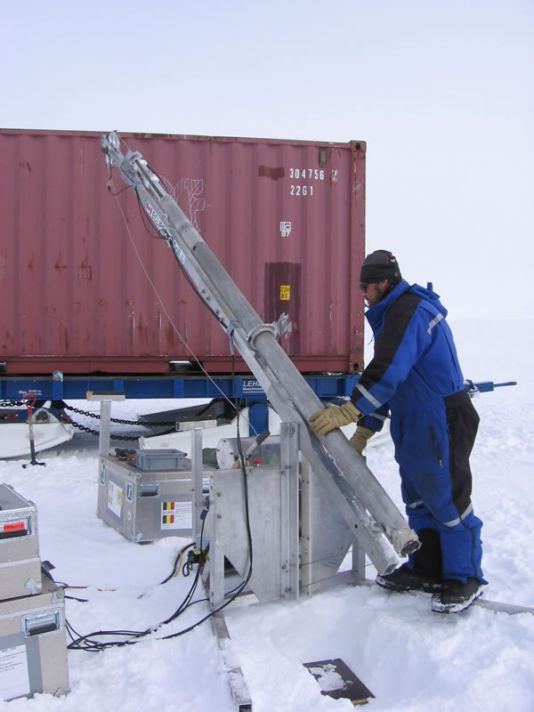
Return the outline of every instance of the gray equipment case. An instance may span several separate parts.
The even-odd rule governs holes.
[[[190,469],[190,460],[186,457],[186,453],[175,449],[137,449],[133,451],[133,459],[131,464],[135,465],[139,469],[143,471],[183,470]]]
[[[99,464],[99,474],[97,516],[129,539],[136,542],[147,542],[170,536],[181,536],[190,537],[192,532],[192,481],[190,460],[186,458],[181,459],[181,466],[185,469],[175,470],[154,470],[144,471],[126,461],[120,460],[113,456],[101,456]]]
[[[38,594],[41,590],[41,565],[39,555],[39,549],[37,519],[37,511],[34,504],[17,493],[10,485],[0,483],[0,600]]]
[[[57,586],[51,578],[43,574],[41,585],[41,593],[0,602],[0,699],[8,700],[40,693],[49,693],[55,695],[65,694],[69,691],[63,589]]]

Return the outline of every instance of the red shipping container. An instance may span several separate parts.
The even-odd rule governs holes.
[[[193,361],[192,353],[212,374],[231,371],[229,340],[189,284],[166,243],[158,237],[139,208],[134,195],[115,174],[111,193],[99,133],[0,129],[0,360],[7,375],[66,373],[154,374],[167,372],[171,361]],[[365,185],[365,142],[337,143],[170,135],[122,134],[130,149],[140,151],[174,193],[177,201],[262,318],[270,323],[285,311],[293,323],[293,332],[281,343],[302,373],[353,372],[363,364],[363,302],[358,289],[358,271],[364,255]],[[247,371],[243,362],[238,362],[238,370]]]

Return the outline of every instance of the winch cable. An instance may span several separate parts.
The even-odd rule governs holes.
[[[232,603],[246,588],[252,575],[253,567],[253,549],[250,522],[248,478],[240,431],[241,406],[238,401],[231,401],[224,393],[204,367],[180,332],[175,324],[146,268],[130,230],[121,203],[117,198],[119,194],[111,191],[111,174],[108,184],[111,193],[116,199],[128,237],[140,266],[173,330],[201,370],[221,395],[236,411],[236,438],[241,469],[243,477],[245,520],[249,553],[249,564],[247,573],[243,581],[228,594],[228,599],[193,624],[178,632],[164,636],[158,639],[168,639],[180,636],[194,629]],[[205,510],[201,529],[199,548],[201,555],[191,588],[178,608],[170,617],[156,626],[142,631],[97,631],[88,635],[79,635],[69,622],[67,628],[72,641],[67,648],[74,650],[78,649],[97,652],[109,647],[123,646],[136,643],[146,636],[173,621],[193,604],[201,601],[192,601],[205,564],[207,553],[202,548],[202,541],[207,510]],[[100,642],[93,639],[97,637],[111,636],[111,635],[127,636],[134,640],[108,641]],[[235,384],[235,351],[231,333],[230,339],[232,366],[232,383]],[[173,577],[180,555],[184,552],[179,552],[171,575],[163,583]],[[135,191],[139,207],[143,210],[138,193]],[[250,428],[258,435],[258,433],[245,417]]]
[[[110,166],[109,173],[108,188],[111,194],[115,199],[130,243],[132,247],[137,260],[161,308],[164,315],[182,344],[190,355],[195,363],[221,396],[225,400],[233,407],[234,405],[222,390],[205,368],[186,340],[177,327],[159,292],[155,283],[151,277],[140,253],[132,234],[122,205],[118,198],[119,192],[112,192],[111,188],[112,184],[112,175]],[[144,209],[139,195],[137,190],[133,188],[141,213],[144,214]],[[147,224],[146,215],[143,224],[148,234],[152,237],[156,236],[152,231]],[[163,185],[170,185],[166,179],[162,179],[154,170],[154,172]],[[220,324],[220,320],[207,303],[203,302],[206,307],[210,310]],[[258,434],[249,421],[248,425],[256,434]],[[190,284],[192,283],[186,272],[184,275]],[[161,235],[157,234],[158,239],[164,239]]]
[[[174,332],[203,373],[227,402],[236,409],[236,428],[238,451],[243,477],[245,516],[249,553],[249,568],[243,583],[236,588],[235,596],[232,596],[228,603],[235,599],[246,587],[252,575],[253,553],[249,511],[248,479],[239,426],[242,414],[240,404],[237,398],[232,401],[223,392],[204,367],[179,330],[166,307],[162,298],[144,263],[129,227],[123,207],[117,197],[118,193],[111,192],[112,180],[112,172],[110,165],[108,185],[111,194],[115,197],[128,238],[141,268]],[[163,239],[154,229],[147,219],[138,190],[134,188],[138,206],[143,219],[143,223],[148,234],[159,239]],[[232,369],[232,384],[235,384],[236,369],[235,352],[232,333],[229,334]],[[172,196],[176,198],[174,188],[168,180],[157,173],[154,169],[150,168]],[[221,321],[208,304],[203,302],[220,324]],[[251,425],[249,419],[245,418],[250,430],[258,436],[256,429]],[[186,272],[185,278],[192,284]],[[124,141],[125,146],[129,149],[128,143]]]

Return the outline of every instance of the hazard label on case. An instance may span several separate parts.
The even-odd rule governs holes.
[[[23,535],[29,533],[29,528],[28,521],[24,519],[25,520],[12,520],[0,522],[0,537],[7,538],[9,534],[18,535]]]
[[[171,501],[163,501],[161,504],[161,527],[163,530],[176,529],[192,529],[192,507],[191,502]]]
[[[27,525],[25,521],[13,521],[11,522],[7,522],[2,525],[2,531],[6,532],[26,530],[27,529]]]
[[[121,515],[124,498],[123,489],[110,480],[108,483],[108,490],[107,507],[118,517],[122,516]]]

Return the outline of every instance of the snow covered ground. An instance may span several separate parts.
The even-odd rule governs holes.
[[[376,696],[367,709],[424,712],[430,709],[531,712],[534,707],[534,616],[527,614],[513,616],[476,607],[456,617],[431,613],[429,597],[413,594],[390,594],[375,586],[338,588],[300,601],[228,608],[226,617],[236,653],[249,687],[255,712],[304,712],[353,709],[349,702],[321,696],[317,684],[301,663],[331,657],[342,657]],[[157,585],[170,573],[177,550],[186,541],[172,537],[146,546],[131,543],[96,517],[97,479],[97,442],[79,433],[70,444],[39,455],[47,467],[21,468],[22,460],[0,461],[0,478],[38,505],[41,557],[55,563],[55,578],[72,586],[66,593],[86,601],[67,600],[67,618],[76,630],[85,634],[100,629],[143,629],[171,616],[189,588],[192,578],[175,577],[165,585]],[[531,367],[534,342],[534,321],[452,321],[465,375],[476,381],[520,381],[517,386],[477,396],[475,403],[482,420],[473,459],[475,512],[484,520],[484,571],[490,583],[486,598],[534,606],[534,547],[531,540],[534,506],[534,380]],[[207,612],[206,603],[197,603],[170,625],[138,644],[96,653],[68,651],[71,694],[57,699],[45,694],[0,704],[8,712],[90,712],[117,709],[139,712],[226,712],[235,709],[209,621],[181,637],[163,641],[158,638],[189,626]],[[390,442],[386,438],[368,449],[368,464],[400,507],[398,476]],[[169,402],[127,401],[112,408],[115,417],[162,410]]]

